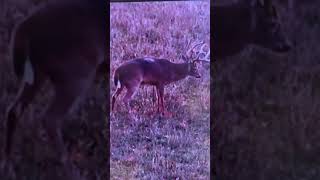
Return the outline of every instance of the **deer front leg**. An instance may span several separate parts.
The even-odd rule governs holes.
[[[159,113],[159,107],[158,109],[159,105],[158,107],[159,102],[157,97],[158,95],[158,93],[157,86],[152,86],[152,97],[151,95],[152,101],[152,108],[149,108],[151,109],[147,111],[147,115],[151,115]]]
[[[62,164],[64,168],[67,178],[65,179],[70,179],[74,180],[78,178],[79,178],[79,174],[73,166],[68,154],[67,150],[63,141],[61,129],[62,119],[64,117],[64,113],[68,113],[66,112],[68,111],[64,110],[57,106],[61,105],[61,101],[59,103],[60,97],[59,100],[55,101],[48,110],[48,111],[45,116],[43,124],[47,134],[48,138],[48,144],[52,146],[50,147],[55,149],[54,150],[57,154],[59,158],[59,160]]]
[[[163,115],[167,117],[171,117],[172,115],[170,112],[165,109],[164,104],[164,86],[159,86],[158,91],[159,89],[159,96],[161,107],[161,111]]]
[[[160,113],[160,97],[161,99],[159,88],[157,85],[156,87],[157,101],[157,113]]]
[[[48,138],[48,144],[52,146],[50,147],[55,149],[53,150],[58,154],[59,160],[63,165],[66,173],[68,177],[68,179],[75,179],[75,174],[70,159],[68,158],[67,151],[65,145],[63,141],[61,129],[62,119],[66,113],[68,113],[69,110],[75,98],[74,96],[68,96],[64,94],[60,91],[61,92],[57,92],[54,101],[48,109],[43,118],[43,125],[46,131]]]
[[[161,106],[161,112],[164,113],[164,87],[163,86],[159,86],[158,90],[159,92],[159,98]]]
[[[154,109],[153,111],[156,112],[156,110],[154,108],[158,108],[156,107],[159,106],[159,100],[158,102],[159,97],[158,99],[159,94],[158,96],[158,91],[156,86],[155,86],[151,88],[154,90],[153,91],[152,96],[153,100],[152,98],[153,106],[153,110]],[[156,103],[157,100],[157,105],[155,105]],[[159,112],[159,109],[158,110]]]

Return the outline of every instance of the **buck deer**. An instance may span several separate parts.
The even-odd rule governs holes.
[[[197,78],[201,77],[198,71],[196,64],[198,62],[209,62],[210,49],[205,53],[204,47],[207,45],[203,43],[198,43],[189,49],[187,53],[187,57],[183,56],[181,57],[188,62],[177,64],[179,63],[173,63],[166,59],[146,58],[140,58],[131,60],[123,64],[115,70],[114,77],[114,83],[117,88],[115,92],[112,97],[112,101],[111,108],[113,112],[114,106],[117,98],[126,86],[127,92],[123,99],[123,100],[130,112],[129,102],[136,92],[140,85],[151,85],[156,87],[158,100],[158,112],[160,112],[160,106],[162,114],[166,114],[164,107],[164,89],[165,85],[184,79],[188,76],[192,76]],[[192,54],[197,47],[200,47],[202,44],[201,48],[196,52],[195,57],[192,57]],[[204,57],[199,57],[202,55]]]
[[[272,50],[272,51],[282,53],[290,50],[291,46],[287,39],[287,38],[281,27],[281,23],[276,9],[270,0],[254,0],[250,1],[246,0],[246,1],[223,6],[213,6],[213,37],[214,49],[213,58],[223,58],[237,54],[244,49],[247,45],[252,44]]]
[[[69,159],[67,153],[62,137],[61,131],[62,121],[71,111],[80,97],[86,92],[94,78],[98,68],[105,60],[106,41],[107,33],[106,5],[104,0],[67,0],[48,4],[25,19],[22,23],[18,25],[12,39],[12,56],[14,68],[16,74],[21,83],[16,99],[7,110],[6,131],[4,154],[8,162],[10,158],[14,133],[15,133],[18,120],[32,100],[46,79],[50,80],[55,93],[53,100],[44,114],[40,122],[36,121],[35,123],[43,123],[43,126],[48,136],[48,142],[57,153],[65,168],[68,179],[79,179],[78,172],[74,171],[72,163]]]

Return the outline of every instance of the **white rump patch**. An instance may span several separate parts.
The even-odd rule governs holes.
[[[117,83],[117,88],[121,88],[121,84],[119,79]]]
[[[34,73],[32,65],[29,59],[27,59],[25,65],[24,70],[23,81],[31,85],[34,83]]]
[[[147,61],[153,62],[156,61],[152,58],[147,58],[149,57],[143,59]]]

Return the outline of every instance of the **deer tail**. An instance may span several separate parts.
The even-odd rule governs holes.
[[[19,81],[23,78],[23,81],[28,82],[26,83],[32,84],[34,79],[34,74],[32,65],[29,58],[29,44],[27,32],[25,28],[24,24],[22,24],[16,28],[11,41],[11,59],[13,59],[13,61],[14,71]]]
[[[114,82],[116,87],[119,88],[121,87],[121,85],[119,77],[119,74],[116,70],[114,77]]]

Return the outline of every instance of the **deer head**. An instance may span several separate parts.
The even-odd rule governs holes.
[[[251,44],[271,50],[274,52],[283,53],[290,50],[291,46],[282,28],[280,19],[275,6],[271,2],[271,0],[254,0],[250,1],[249,0],[225,6],[214,6],[213,9],[214,22],[213,35],[213,42],[215,45],[215,53],[212,55],[216,58],[223,58],[237,54],[243,50],[247,45]]]
[[[252,9],[252,23],[251,25],[253,37],[253,43],[261,46],[265,48],[270,49],[277,52],[286,52],[290,50],[290,45],[282,28],[280,19],[277,12],[276,7],[272,4],[270,0],[260,0],[254,2]]]
[[[198,66],[197,63],[202,62],[209,62],[210,64],[210,49],[208,45],[203,42],[195,42],[193,46],[190,47],[186,53],[186,56],[182,55],[182,59],[186,62],[188,63],[188,75],[197,78],[201,78],[201,76],[198,70]],[[209,49],[206,51],[204,50],[206,46]],[[191,42],[187,43],[187,47],[192,43],[189,43]]]

